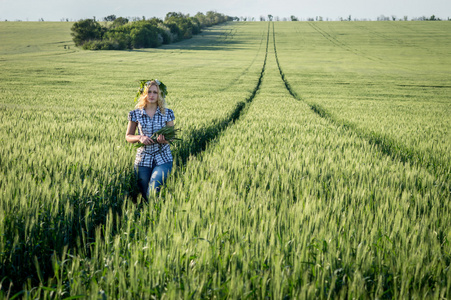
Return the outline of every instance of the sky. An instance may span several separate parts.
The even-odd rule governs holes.
[[[37,21],[42,18],[46,21],[58,21],[65,20],[76,21],[83,19],[96,17],[97,20],[101,20],[105,17],[113,14],[119,17],[143,17],[150,18],[155,17],[163,19],[167,12],[180,12],[184,14],[194,15],[198,12],[205,13],[212,10],[230,16],[254,18],[257,20],[262,16],[272,15],[281,19],[294,16],[301,20],[320,16],[324,19],[337,20],[343,18],[376,20],[381,15],[390,17],[394,16],[401,19],[406,16],[410,19],[424,16],[429,17],[433,15],[444,20],[451,18],[451,0],[157,0],[22,0],[0,0],[0,21],[13,21],[17,20],[26,21]]]

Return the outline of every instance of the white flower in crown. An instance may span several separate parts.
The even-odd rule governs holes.
[[[161,84],[159,80],[157,79],[155,79],[155,83],[156,81],[157,85],[160,85]]]
[[[145,84],[145,86],[149,86],[151,82],[152,81],[147,81]]]

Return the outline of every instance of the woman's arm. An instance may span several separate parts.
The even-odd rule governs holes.
[[[129,121],[125,138],[127,142],[132,143],[140,142],[146,145],[152,144],[155,142],[147,136],[135,135],[137,124],[136,122],[130,121]]]

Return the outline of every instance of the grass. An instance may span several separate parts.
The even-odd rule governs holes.
[[[291,34],[286,37],[281,37],[278,47],[280,65],[293,90],[297,95],[319,111],[325,112],[336,122],[352,128],[368,139],[372,139],[383,147],[406,160],[412,160],[432,169],[436,173],[449,176],[451,169],[449,152],[451,135],[446,128],[450,127],[450,106],[448,94],[451,87],[451,75],[448,69],[450,53],[448,24],[444,22],[424,25],[420,22],[383,22],[373,25],[367,22],[329,23],[300,22],[289,28],[283,23],[277,24],[276,30],[288,30]]]
[[[10,40],[7,46],[0,46],[0,103],[1,115],[0,232],[1,297],[46,298],[108,297],[122,298],[448,298],[451,290],[450,204],[448,137],[450,104],[444,92],[425,97],[433,88],[399,87],[403,96],[394,87],[408,83],[415,86],[449,86],[449,71],[439,62],[448,60],[447,22],[290,22],[262,23],[232,23],[213,28],[190,40],[156,49],[110,52],[36,48],[28,53],[15,50],[24,48],[25,41]],[[176,113],[176,126],[181,129],[182,142],[172,149],[178,165],[160,197],[148,205],[135,206],[131,203],[133,147],[125,143],[126,115],[132,107],[138,79],[157,76],[169,88],[169,105]],[[59,32],[66,23],[50,23],[53,27],[36,45],[46,44],[46,40],[65,41]],[[14,29],[0,23],[0,33],[25,30],[41,24],[18,24]],[[438,131],[439,142],[431,143],[423,124]],[[420,43],[422,38],[429,38],[436,43]],[[412,60],[429,62],[412,66]],[[364,36],[370,31],[372,41]],[[414,156],[403,155],[404,149]]]

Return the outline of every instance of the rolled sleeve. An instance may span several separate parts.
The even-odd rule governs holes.
[[[128,115],[128,121],[137,122],[137,120],[136,111],[130,111]]]
[[[175,120],[175,116],[173,110],[169,109],[167,109],[167,122],[169,122]]]

